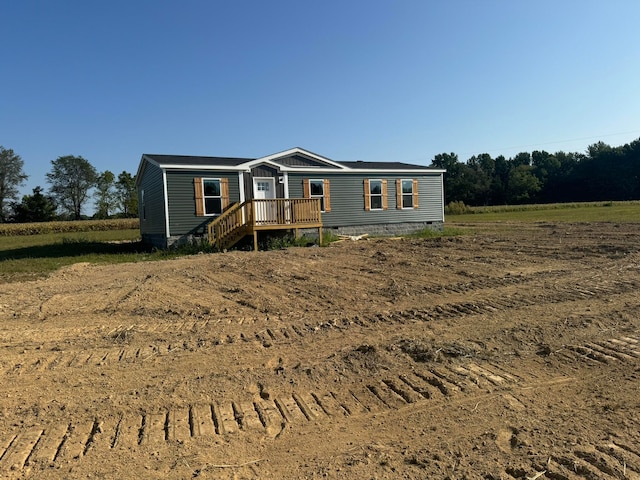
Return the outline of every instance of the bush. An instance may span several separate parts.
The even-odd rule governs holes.
[[[445,208],[445,214],[450,215],[459,215],[464,214],[473,213],[472,208],[468,206],[462,201],[453,201],[448,204]]]
[[[323,232],[322,246],[327,246],[332,243],[337,241],[341,238],[331,230],[326,230],[326,228]]]
[[[270,233],[264,237],[264,238],[259,244],[259,248],[262,250],[274,250],[285,249],[291,247],[306,247],[317,243],[317,239],[311,239],[305,236],[304,235],[298,238],[289,233]]]

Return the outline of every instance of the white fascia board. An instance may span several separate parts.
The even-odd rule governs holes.
[[[165,164],[159,164],[160,168],[167,170],[201,170],[224,171],[241,171],[245,169],[239,168],[239,166],[205,165],[187,165]]]
[[[311,167],[307,168],[293,167],[281,167],[282,172],[311,174],[320,173],[347,174],[403,174],[407,173],[414,174],[442,174],[447,171],[443,169],[432,169],[428,170],[420,169],[404,169],[400,170],[392,169],[357,169],[341,170],[322,168],[315,168]]]
[[[349,170],[351,169],[334,161],[298,147],[296,147],[285,151],[273,154],[253,160],[244,164],[245,168],[250,168],[255,165],[264,162],[269,162],[284,157],[295,154],[301,154],[335,167],[342,171]]]
[[[241,164],[236,167],[237,168],[244,171],[250,171],[254,167],[260,165],[265,164],[279,170],[283,169],[283,165],[277,163],[270,160],[264,160],[258,159],[260,160],[254,160]]]

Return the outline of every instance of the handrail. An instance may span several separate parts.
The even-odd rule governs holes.
[[[234,204],[207,225],[207,230],[209,242],[219,247],[222,240],[236,230],[246,225],[244,213],[249,202],[244,202],[240,204]]]
[[[321,221],[320,199],[316,198],[311,198],[307,199],[256,199],[252,200],[253,212],[253,226],[278,225],[315,224]]]
[[[207,225],[208,240],[221,250],[225,239],[235,236],[244,236],[242,229],[252,231],[282,227],[283,228],[295,228],[307,225],[317,226],[322,224],[321,217],[321,204],[318,198],[311,199],[256,199],[233,205]]]

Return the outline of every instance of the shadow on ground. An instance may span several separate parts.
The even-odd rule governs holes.
[[[0,261],[30,258],[57,258],[72,257],[95,254],[126,254],[147,253],[152,250],[140,241],[134,242],[112,242],[72,241],[46,245],[26,247],[0,251]]]

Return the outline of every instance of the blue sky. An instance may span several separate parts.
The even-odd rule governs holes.
[[[456,152],[462,161],[479,152],[510,157],[521,151],[583,151],[598,140],[617,146],[640,138],[640,3],[636,0],[439,0],[333,0],[311,1],[120,0],[98,1],[0,0],[0,61],[0,144],[22,156],[29,179],[22,191],[27,194],[38,184],[48,189],[45,178],[53,159],[65,155],[82,155],[100,171],[135,173],[142,153],[257,157],[299,146],[336,160],[400,161],[428,165],[437,153]]]

